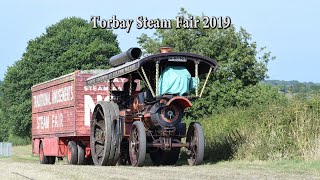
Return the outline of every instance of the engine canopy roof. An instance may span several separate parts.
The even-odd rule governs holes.
[[[170,66],[185,66],[193,77],[195,73],[195,63],[198,63],[198,72],[199,76],[208,73],[209,68],[212,67],[214,73],[218,66],[218,64],[214,59],[200,55],[186,52],[171,52],[169,53],[161,53],[144,57],[143,58],[127,62],[117,67],[111,68],[101,73],[91,77],[86,80],[87,85],[93,85],[97,83],[107,82],[109,80],[120,77],[128,77],[130,73],[134,79],[140,79],[140,75],[138,74],[139,68],[143,67],[148,77],[154,77],[156,69],[155,66],[156,63],[159,63],[160,67],[160,73],[165,67]]]

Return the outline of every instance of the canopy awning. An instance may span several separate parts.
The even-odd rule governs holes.
[[[184,52],[175,53],[177,52],[172,52],[170,53],[162,53],[149,56],[143,58],[128,62],[124,64],[114,68],[109,69],[104,72],[88,78],[86,82],[88,86],[89,85],[93,85],[97,83],[107,82],[108,80],[123,76],[138,70],[143,66],[149,73],[155,73],[155,68],[154,63],[159,62],[162,66],[173,65],[185,66],[189,70],[191,74],[194,74],[194,64],[198,62],[199,71],[199,75],[206,74],[211,66],[214,72],[217,67],[217,63],[214,59],[196,54]]]

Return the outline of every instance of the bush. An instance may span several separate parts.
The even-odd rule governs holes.
[[[25,145],[31,144],[31,138],[29,137],[21,137],[11,134],[9,134],[8,141],[8,142],[12,142],[12,143],[14,146]]]
[[[191,110],[191,117],[194,118],[206,116],[209,117],[214,114],[218,113],[229,107],[247,107],[255,104],[260,105],[258,104],[272,103],[275,101],[285,101],[285,96],[278,93],[278,89],[269,85],[262,84],[252,85],[247,86],[243,88],[236,88],[236,83],[223,83],[225,84],[219,83],[214,83],[210,89],[209,96],[205,96],[197,100],[194,104]],[[221,87],[213,88],[217,86]]]
[[[206,154],[205,158],[212,161],[235,159],[258,160],[302,159],[305,160],[320,158],[320,147],[319,143],[320,131],[320,95],[314,95],[307,98],[295,97],[291,99],[285,99],[281,98],[276,101],[272,99],[267,102],[262,104],[256,103],[251,106],[245,108],[241,107],[231,107],[213,115],[210,117],[199,120],[204,125],[206,144]]]

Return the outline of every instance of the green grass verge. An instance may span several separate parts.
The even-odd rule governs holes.
[[[23,146],[13,146],[12,149],[12,156],[10,157],[1,157],[0,160],[6,161],[23,162],[25,161],[30,162],[38,162],[38,156],[33,156],[32,153],[32,149],[31,145],[25,145]]]

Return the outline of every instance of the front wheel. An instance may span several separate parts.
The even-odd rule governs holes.
[[[137,167],[143,166],[144,160],[145,160],[146,150],[146,137],[145,128],[142,122],[138,121],[135,121],[132,126],[131,129],[129,141],[129,153],[130,159],[132,166],[139,166]]]
[[[198,165],[202,163],[204,155],[204,136],[203,129],[199,123],[191,123],[188,129],[186,142],[189,144],[188,151],[188,164],[191,165]]]

